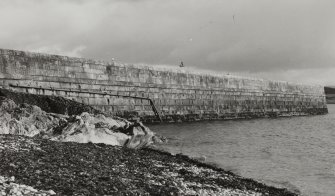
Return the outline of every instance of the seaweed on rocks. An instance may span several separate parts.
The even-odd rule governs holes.
[[[5,97],[12,100],[18,105],[25,103],[30,105],[34,105],[39,107],[40,108],[44,111],[49,113],[53,113],[71,115],[79,115],[84,112],[92,113],[93,114],[97,114],[102,113],[102,112],[90,106],[74,101],[62,97],[56,96],[38,95],[32,94],[15,92],[7,89],[0,88],[0,95],[1,97]]]
[[[133,123],[121,118],[106,116],[102,114],[92,114],[85,112],[78,115],[74,115],[70,116],[61,114],[43,112],[40,107],[34,105],[30,105],[26,103],[19,103],[17,104],[9,98],[0,96],[0,134],[10,134],[23,135],[61,141],[70,141],[84,143],[92,142],[93,143],[107,143],[105,144],[124,146],[136,149],[147,146],[155,142],[159,142],[159,138],[156,137],[152,131],[139,122],[135,122]]]

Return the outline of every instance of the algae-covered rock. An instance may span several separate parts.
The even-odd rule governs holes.
[[[47,132],[53,128],[53,127],[58,126],[59,122],[63,117],[63,115],[57,114],[50,114],[43,111],[38,107],[26,104],[22,104],[18,105],[13,101],[7,98],[0,97],[0,134],[13,134],[30,136],[34,136],[39,134],[42,132]]]
[[[1,97],[0,102],[0,134],[8,134],[23,135],[33,137],[40,137],[58,141],[71,142],[86,143],[90,142],[95,143],[103,143],[113,145],[125,146],[129,148],[139,148],[150,145],[153,141],[154,134],[146,127],[140,123],[132,123],[124,119],[116,117],[107,117],[102,114],[97,113],[95,114],[84,112],[79,115],[74,115],[70,116],[61,114],[47,113],[37,106],[24,103],[19,105],[10,99]]]
[[[84,112],[94,113],[92,114],[102,113],[102,112],[96,109],[91,106],[58,96],[54,96],[40,95],[25,93],[16,92],[6,89],[0,88],[0,96],[11,100],[18,105],[25,103],[30,105],[34,105],[39,107],[40,108],[44,111],[49,113],[53,113],[71,115],[79,115]]]
[[[63,129],[61,134],[57,136],[51,138],[52,140],[63,141],[69,141],[82,143],[86,143],[90,142],[95,143],[103,143],[113,145],[118,145],[123,146],[130,137],[124,133],[117,131],[118,129],[123,128],[127,124],[125,120],[123,121],[114,119],[110,117],[106,117],[100,114],[96,115],[90,114],[85,112],[80,115],[74,116],[68,120],[67,125]]]

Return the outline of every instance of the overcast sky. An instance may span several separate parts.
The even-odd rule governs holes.
[[[106,60],[116,59],[120,62],[177,65],[183,60],[185,66],[224,72],[234,72],[253,75],[269,79],[284,80],[302,83],[328,85],[335,85],[335,0],[329,0],[153,0],[0,0],[0,48],[24,50]]]

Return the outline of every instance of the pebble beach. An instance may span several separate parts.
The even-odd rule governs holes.
[[[274,188],[257,182],[251,179],[246,179],[216,167],[195,160],[183,155],[175,155],[150,148],[137,150],[116,146],[101,144],[65,142],[60,142],[14,135],[0,135],[0,155],[1,159],[0,172],[0,195],[7,195],[234,195],[251,196],[270,195],[291,196],[298,195],[285,189]]]

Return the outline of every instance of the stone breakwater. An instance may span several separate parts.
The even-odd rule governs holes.
[[[263,117],[291,116],[298,115],[321,114],[327,113],[327,107],[323,87],[293,84],[285,82],[272,81],[250,78],[246,78],[229,75],[207,74],[190,71],[177,67],[173,68],[153,66],[126,64],[115,62],[106,62],[61,56],[0,49],[0,86],[18,91],[37,94],[62,96],[91,106],[102,111],[126,117],[139,116],[143,122],[158,121],[149,100],[152,100],[163,120],[171,122],[217,119],[229,119]]]
[[[124,128],[131,123],[121,118],[104,116],[101,112],[97,111],[90,107],[64,98],[11,92],[0,88],[0,196],[11,195],[38,195],[42,196],[51,195],[223,195],[228,196],[232,195],[251,196],[271,195],[292,196],[298,195],[285,189],[280,189],[264,185],[250,179],[246,179],[212,166],[200,162],[183,155],[174,155],[151,148],[143,148],[158,140],[149,130],[141,129],[148,135],[144,138],[140,130],[132,130],[134,137],[127,135]],[[71,107],[73,117],[58,113],[68,113]],[[48,110],[48,113],[42,110],[39,106]],[[35,102],[38,106],[27,104]],[[86,113],[89,111],[97,114]]]

